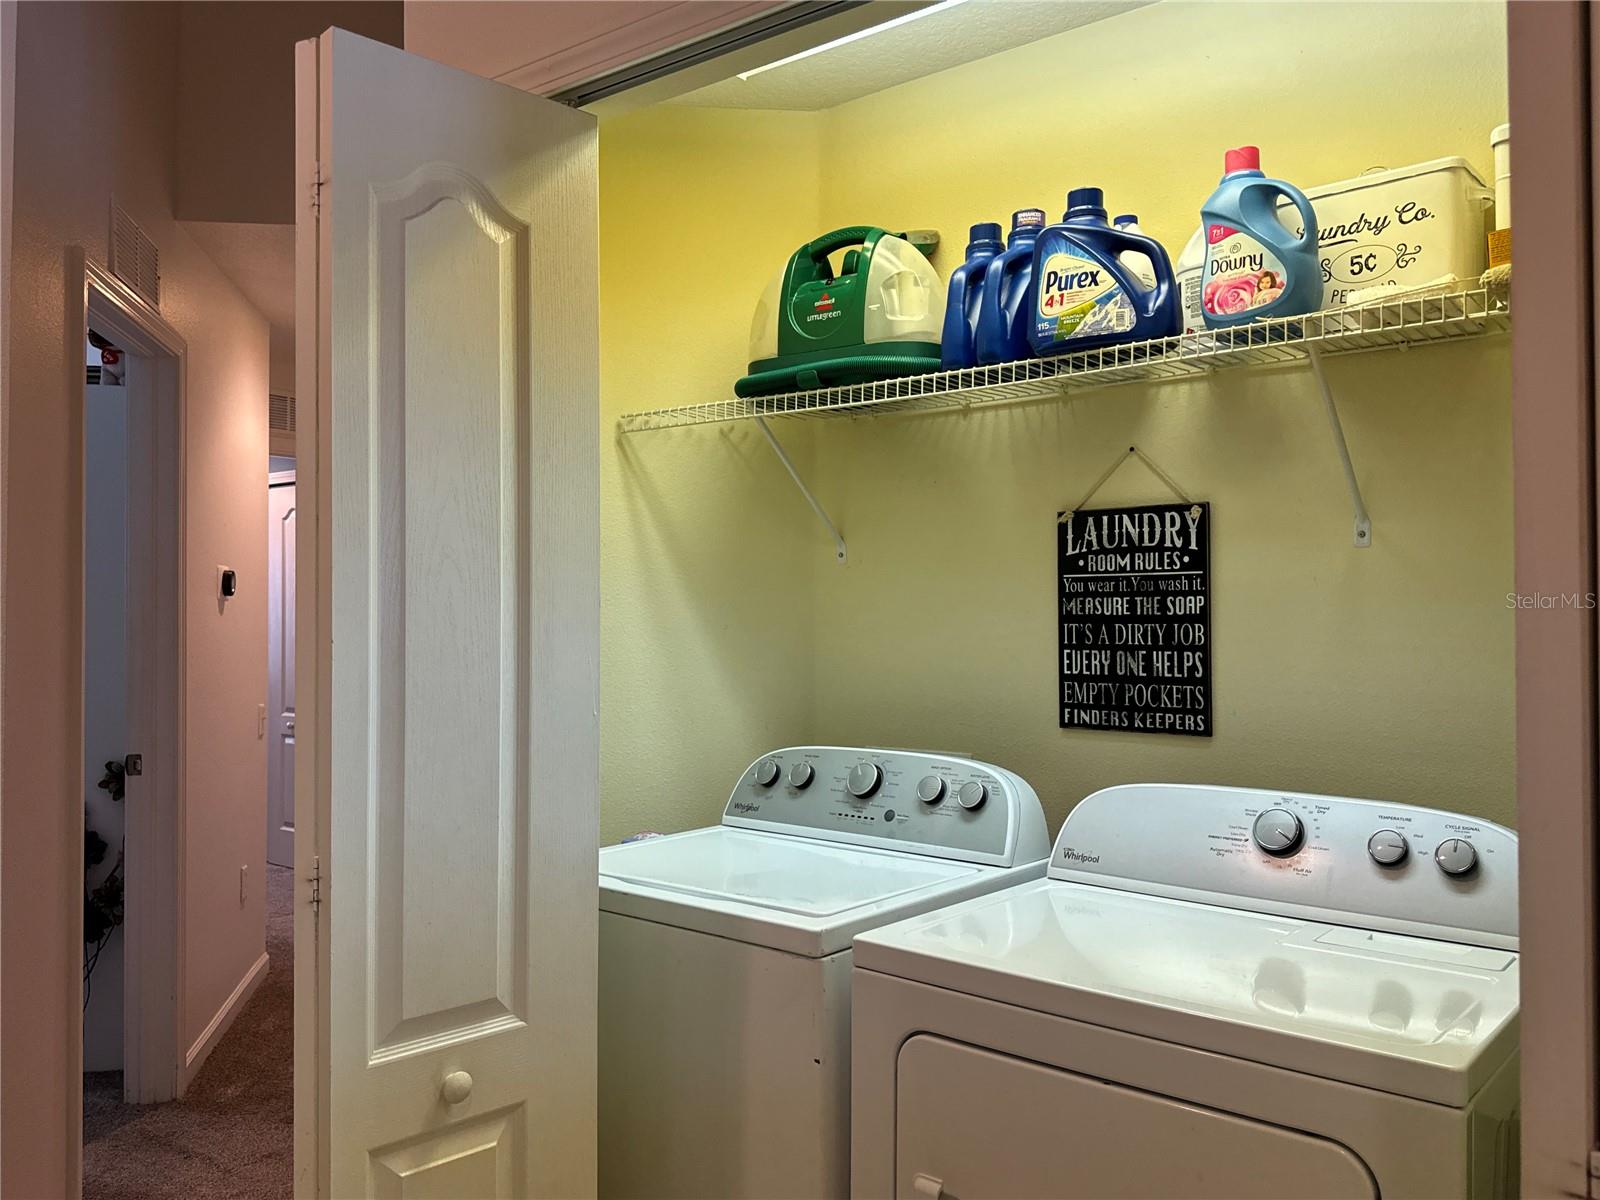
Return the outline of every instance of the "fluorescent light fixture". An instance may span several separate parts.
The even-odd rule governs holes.
[[[894,18],[877,25],[842,36],[833,40],[804,50],[756,68],[738,74],[739,80],[746,80],[779,67],[785,66],[909,23],[966,2],[966,0],[940,0],[938,2]]]

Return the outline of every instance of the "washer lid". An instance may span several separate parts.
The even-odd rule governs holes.
[[[1136,1034],[1442,1104],[1462,1107],[1515,1047],[1518,1006],[1518,958],[1514,952],[1212,906],[1046,879],[861,934],[855,941],[855,965],[869,969]]]
[[[847,948],[854,932],[937,907],[1010,882],[1042,876],[1045,863],[1031,864],[1028,869],[1005,870],[894,852],[835,845],[789,835],[759,833],[727,827],[715,827],[600,850],[601,909],[802,953],[823,955]]]
[[[716,901],[731,900],[758,907],[813,917],[824,917],[974,874],[976,869],[967,865],[821,843],[802,838],[751,833],[717,826],[682,836],[648,840],[608,849],[601,855],[601,876]]]

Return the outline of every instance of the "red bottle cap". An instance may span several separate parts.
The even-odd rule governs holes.
[[[1238,171],[1249,170],[1260,170],[1260,152],[1257,146],[1243,146],[1238,148],[1227,150],[1225,154],[1225,174],[1231,174]]]

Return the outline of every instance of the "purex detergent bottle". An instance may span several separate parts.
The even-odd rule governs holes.
[[[970,367],[976,364],[975,335],[984,276],[988,265],[1002,250],[1000,225],[994,221],[971,225],[965,261],[951,273],[941,341],[941,367],[947,370]]]
[[[986,272],[976,331],[976,362],[986,365],[1026,358],[1032,354],[1027,334],[1025,300],[1032,273],[1034,246],[1046,219],[1044,211],[1034,208],[1015,211],[1006,250],[993,261]]]
[[[1026,306],[1029,342],[1037,355],[1069,353],[1120,342],[1168,337],[1178,333],[1180,316],[1172,265],[1165,249],[1155,239],[1117,229],[1108,222],[1101,188],[1080,188],[1067,193],[1067,210],[1061,223],[1048,227],[1038,236]],[[1119,256],[1130,251],[1146,257],[1155,276],[1155,287],[1147,288]]]
[[[1225,152],[1225,173],[1218,187],[1201,208],[1201,224],[1206,243],[1201,296],[1202,315],[1208,329],[1225,328],[1267,317],[1295,316],[1320,309],[1323,290],[1315,212],[1306,196],[1291,184],[1263,176],[1258,147],[1246,146]],[[1298,210],[1304,231],[1297,237],[1278,217],[1280,197],[1287,197]]]

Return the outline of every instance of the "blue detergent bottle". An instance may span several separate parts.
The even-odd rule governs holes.
[[[941,367],[946,370],[975,366],[975,336],[984,277],[989,264],[1002,251],[1001,226],[993,221],[971,225],[965,261],[951,273],[941,339]]]
[[[1032,208],[1014,212],[1006,251],[991,263],[985,275],[976,328],[976,362],[986,365],[1026,358],[1032,354],[1027,335],[1024,303],[1032,273],[1034,246],[1047,220],[1043,209]]]
[[[1075,352],[1116,343],[1174,336],[1180,329],[1179,297],[1168,252],[1155,239],[1114,228],[1107,219],[1101,188],[1082,188],[1069,191],[1063,221],[1046,229],[1038,236],[1026,306],[1028,341],[1040,356]],[[1120,256],[1130,251],[1147,259],[1156,284],[1147,288]]]
[[[1248,146],[1226,151],[1224,177],[1201,209],[1201,224],[1206,242],[1201,298],[1202,316],[1207,328],[1216,329],[1240,325],[1263,318],[1301,315],[1321,308],[1323,289],[1315,213],[1307,196],[1288,182],[1263,176],[1258,147]],[[1298,210],[1304,231],[1297,237],[1278,217],[1280,197],[1287,197]]]

